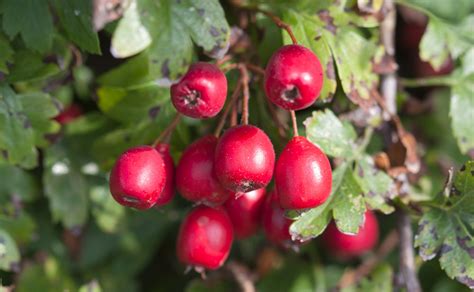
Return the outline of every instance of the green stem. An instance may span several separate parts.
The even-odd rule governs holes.
[[[443,76],[439,77],[431,77],[427,78],[411,79],[400,79],[401,84],[406,87],[418,87],[437,86],[446,86],[450,87],[455,85],[456,84],[456,80],[455,80],[450,76]]]

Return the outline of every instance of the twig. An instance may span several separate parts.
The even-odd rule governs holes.
[[[161,141],[171,134],[178,124],[181,118],[181,114],[177,112],[175,116],[169,125],[156,139],[153,143],[152,146],[155,147]]]
[[[267,16],[268,17],[279,27],[286,30],[292,41],[292,43],[296,45],[298,43],[296,39],[295,35],[294,35],[290,25],[289,25],[283,21],[277,16],[268,11],[260,9],[261,8],[255,8],[255,10]]]
[[[254,285],[254,277],[252,276],[250,271],[244,266],[243,265],[236,262],[229,262],[226,266],[227,270],[229,270],[239,285],[241,289],[242,292],[255,292],[256,290],[255,286]]]
[[[411,220],[408,214],[403,210],[399,210],[399,218],[398,225],[400,237],[400,271],[402,278],[403,276],[405,286],[408,292],[421,292],[421,287],[416,273],[415,266],[415,259],[413,245],[413,233],[411,224]]]
[[[291,119],[292,121],[293,131],[294,137],[300,136],[299,135],[298,131],[296,115],[294,110],[290,110]]]
[[[342,276],[340,282],[339,280],[338,288],[342,289],[356,284],[362,279],[371,273],[374,268],[396,247],[399,241],[399,235],[397,230],[392,230],[385,238],[379,248],[374,255],[370,257],[354,270],[351,270],[347,272]]]
[[[218,138],[225,124],[226,119],[232,107],[236,102],[241,92],[242,86],[241,78],[240,78],[232,94],[231,99],[227,105],[224,110],[214,133],[214,134]]]
[[[380,27],[381,39],[384,46],[387,54],[391,57],[395,57],[395,47],[394,43],[395,37],[396,13],[394,5],[393,0],[386,0],[384,3],[384,9],[389,10],[385,18],[382,22]],[[396,103],[397,81],[396,73],[392,72],[382,76],[381,89],[386,102],[384,110],[385,110],[384,116],[385,120],[387,120],[396,113]]]

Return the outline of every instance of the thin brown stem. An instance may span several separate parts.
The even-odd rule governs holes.
[[[245,65],[248,69],[249,70],[253,72],[261,75],[265,75],[265,69],[259,66],[249,63],[245,63]]]
[[[230,126],[232,127],[237,125],[238,121],[238,104],[236,103],[235,102],[232,108],[230,120]]]
[[[181,118],[181,114],[180,113],[176,113],[175,117],[173,119],[166,129],[159,135],[153,143],[152,146],[154,147],[164,139],[166,139],[174,130],[178,124]]]
[[[287,32],[291,39],[293,44],[298,44],[297,40],[291,28],[291,26],[283,21],[277,16],[268,11],[260,9],[261,8],[256,8],[255,10],[265,15],[271,19],[277,26],[283,29]]]
[[[240,78],[232,94],[231,99],[227,105],[224,110],[214,133],[215,136],[218,137],[223,129],[228,115],[231,109],[236,102],[242,90],[242,84],[241,79],[243,78]]]
[[[244,64],[239,64],[239,68],[241,75],[241,81],[243,88],[242,118],[242,123],[247,126],[249,119],[249,100],[250,96],[249,91],[249,77],[247,69]]]
[[[339,281],[338,288],[342,289],[356,284],[362,279],[371,273],[376,266],[398,245],[399,239],[399,235],[397,230],[392,230],[386,237],[374,255],[370,257],[354,270],[350,270],[343,275]]]
[[[297,123],[296,115],[294,110],[290,110],[290,113],[293,127],[293,131],[294,137],[299,136],[298,130]]]
[[[256,290],[254,283],[255,280],[254,277],[249,269],[243,265],[234,261],[233,262],[229,262],[226,266],[227,270],[229,270],[240,287],[242,292],[255,292]]]

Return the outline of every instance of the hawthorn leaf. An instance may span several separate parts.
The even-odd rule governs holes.
[[[10,73],[6,77],[6,81],[10,83],[20,82],[27,81],[33,81],[42,80],[52,76],[60,72],[58,65],[51,63],[46,63],[40,54],[31,51],[25,50],[19,50],[14,53],[13,59],[13,65],[9,69]]]
[[[12,40],[19,34],[27,47],[39,52],[45,52],[51,48],[54,28],[52,18],[47,0],[25,0],[21,1],[13,0],[3,0],[0,4],[0,11],[3,16],[3,30]]]
[[[22,245],[30,243],[34,237],[33,232],[35,231],[36,225],[33,217],[28,214],[25,209],[19,208],[12,203],[2,204],[2,211],[0,214],[0,230],[6,231],[13,239],[18,245]]]
[[[102,229],[104,232],[113,233],[119,230],[122,222],[125,216],[125,208],[118,204],[116,202],[110,194],[107,181],[104,180],[103,184],[99,184],[91,187],[90,190],[89,195],[91,203],[91,213],[100,229]]]
[[[4,230],[0,228],[0,270],[9,271],[18,271],[20,262],[20,253],[16,244],[12,237]]]
[[[333,112],[328,109],[324,111],[314,111],[311,117],[307,118],[304,122],[307,138],[313,143],[319,146],[324,152],[327,155],[335,157],[340,157],[349,158],[353,156],[355,151],[355,140],[357,137],[355,131],[352,126],[348,123],[340,121]]]
[[[372,157],[367,155],[356,161],[356,167],[354,171],[355,180],[357,181],[363,191],[366,203],[373,209],[379,210],[385,214],[391,214],[395,208],[386,202],[394,197],[396,189],[393,179],[384,172],[376,168]]]
[[[453,133],[457,140],[460,149],[462,153],[468,153],[474,151],[474,127],[471,126],[474,122],[474,49],[471,48],[463,58],[462,76],[458,78],[459,82],[451,88],[450,109],[451,125]]]
[[[37,198],[39,194],[39,185],[35,179],[32,174],[18,167],[4,164],[6,165],[0,165],[0,178],[2,179],[2,183],[0,185],[0,202],[4,203],[11,200],[13,198],[18,198],[22,201],[26,202],[30,202]]]
[[[101,53],[97,32],[94,31],[92,23],[92,1],[76,0],[71,0],[65,1],[57,0],[53,0],[52,3],[54,6],[62,26],[66,33],[67,37],[85,51],[95,54],[99,54]]]
[[[34,168],[37,164],[37,151],[35,147],[35,134],[30,121],[24,110],[23,106],[20,100],[12,89],[6,85],[0,85],[0,161],[5,161],[11,164],[18,165],[25,168]]]
[[[354,177],[353,171],[346,171],[341,183],[335,192],[334,197],[331,203],[333,217],[337,227],[342,232],[349,234],[355,234],[358,232],[359,228],[364,222],[364,215],[366,210],[366,206],[364,198],[362,195],[362,189]]]
[[[67,141],[64,140],[48,148],[47,148],[44,154],[44,170],[43,177],[44,193],[49,200],[49,204],[52,215],[54,221],[60,221],[67,229],[79,228],[86,223],[88,215],[88,186],[86,178],[80,170],[84,164],[81,155],[77,152],[72,153],[71,148],[67,146]]]
[[[117,57],[128,57],[146,49],[151,75],[162,85],[169,86],[171,82],[181,76],[191,62],[193,55],[193,42],[204,49],[205,53],[213,58],[220,58],[226,53],[229,46],[230,30],[222,8],[217,0],[199,1],[184,0],[180,1],[162,0],[158,1],[146,0],[135,0],[127,10],[127,15],[120,21],[116,32],[113,37],[111,51]],[[130,43],[130,33],[136,39],[137,43]]]
[[[467,17],[462,23],[455,25],[449,23],[433,15],[430,15],[428,25],[420,43],[419,49],[420,51],[420,58],[424,61],[429,62],[434,69],[438,70],[447,62],[449,57],[456,59],[459,57],[474,45],[474,37],[472,33],[472,28],[474,25],[474,15]]]
[[[448,188],[448,192],[449,196],[446,201],[445,205],[438,208],[434,208],[424,213],[419,223],[418,231],[415,240],[415,246],[419,248],[420,255],[425,261],[432,259],[438,255],[441,266],[446,272],[449,277],[454,278],[466,285],[471,289],[474,289],[474,211],[474,161],[468,161],[456,175],[454,179],[453,188]]]
[[[152,38],[150,34],[143,24],[137,8],[137,1],[133,0],[125,11],[123,16],[114,32],[112,40],[111,49],[112,55],[117,58],[124,58],[132,56],[146,49],[152,43]]]
[[[9,70],[7,64],[13,62],[13,58],[14,52],[12,48],[11,47],[10,43],[5,35],[0,31],[0,72],[7,73],[9,73]]]

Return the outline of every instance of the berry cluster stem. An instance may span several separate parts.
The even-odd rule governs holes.
[[[215,131],[214,134],[218,138],[225,124],[228,115],[231,109],[235,104],[237,100],[240,95],[242,88],[242,83],[240,78],[232,94],[231,99],[225,108],[220,119]]]
[[[298,130],[297,123],[296,115],[294,110],[290,110],[290,112],[293,128],[294,137],[299,136]]]
[[[249,78],[248,71],[245,65],[241,64],[239,64],[238,68],[239,68],[241,75],[241,81],[243,88],[243,93],[242,114],[242,122],[245,126],[246,125],[248,124],[249,116],[249,100],[250,96],[249,91]]]
[[[290,25],[286,23],[277,16],[268,11],[258,8],[255,10],[265,15],[271,19],[277,26],[283,29],[287,32],[291,39],[293,44],[295,45],[298,44],[297,40],[292,30]]]
[[[169,125],[155,140],[152,145],[154,147],[158,145],[161,141],[169,136],[174,130],[178,124],[181,118],[181,114],[177,112],[175,116]]]

